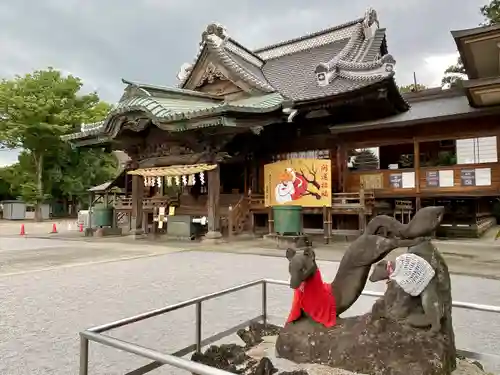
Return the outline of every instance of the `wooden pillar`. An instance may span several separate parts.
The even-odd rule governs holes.
[[[337,145],[336,155],[336,159],[337,179],[337,185],[336,190],[339,192],[343,192],[345,191],[345,187],[344,178],[345,178],[344,171],[346,168],[346,164],[347,162],[345,156],[344,147],[340,144]]]
[[[417,196],[415,202],[415,214],[421,208],[420,187],[421,174],[420,163],[420,145],[417,139],[414,138],[414,161],[415,181],[415,185]]]
[[[272,207],[269,207],[268,210],[268,230],[269,234],[275,233],[274,232],[274,220]]]
[[[137,175],[132,175],[132,201],[131,224],[131,231],[135,234],[142,234],[143,232],[142,228],[143,210],[144,181],[144,177]]]
[[[337,148],[336,163],[337,170],[338,186],[338,192],[347,192],[347,179],[348,175],[347,160],[347,149],[345,144],[338,144]]]
[[[323,227],[324,233],[324,240],[325,244],[329,244],[330,239],[331,235],[331,225],[332,227],[331,218],[331,212],[329,208],[329,207],[324,206],[323,209],[323,223],[324,229]]]
[[[205,237],[207,239],[218,239],[222,237],[220,230],[220,207],[219,203],[220,197],[220,168],[218,165],[216,168],[207,172],[208,201],[208,232]]]
[[[244,182],[243,191],[243,195],[247,196],[248,194],[249,187],[248,180],[249,169],[248,166],[248,161],[245,161],[244,172]]]
[[[414,160],[415,182],[416,193],[419,194],[420,192],[420,181],[421,177],[420,160],[420,145],[418,141],[419,140],[414,139]]]
[[[360,201],[359,218],[359,229],[361,235],[365,230],[366,228],[366,205],[364,188],[361,188],[359,192]]]

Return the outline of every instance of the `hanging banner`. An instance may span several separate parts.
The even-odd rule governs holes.
[[[290,159],[264,165],[265,201],[265,207],[280,205],[294,205],[308,207],[331,207],[332,203],[332,186],[331,161],[323,159]]]

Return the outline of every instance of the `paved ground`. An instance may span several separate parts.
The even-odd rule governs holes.
[[[0,249],[3,253],[0,263],[3,263],[0,273],[14,273],[67,264],[76,264],[97,261],[106,261],[146,255],[152,255],[171,252],[177,249],[185,249],[218,252],[275,256],[281,257],[283,253],[260,239],[235,240],[223,245],[209,246],[197,243],[175,242],[160,240],[134,240],[130,237],[86,238],[78,231],[78,226],[74,220],[49,221],[41,223],[35,223],[31,221],[16,222],[0,220],[0,237],[5,238],[0,244]],[[494,241],[495,229],[491,229],[480,240],[462,240],[434,241],[444,256],[452,273],[500,280],[500,240]],[[314,243],[319,260],[340,261],[348,244],[344,241],[337,241],[327,246],[322,244],[322,239],[318,238]],[[18,240],[26,238],[41,241],[30,250],[20,253],[16,249],[21,246]],[[79,244],[61,251],[60,248],[69,240],[79,242]],[[20,224],[25,225],[26,237],[19,236]],[[55,222],[58,234],[50,233]],[[43,245],[46,250],[42,253],[36,249]],[[397,256],[399,252],[394,252],[392,256]],[[14,240],[16,245],[11,249]]]
[[[58,374],[76,374],[78,366],[78,332],[84,328],[118,319],[252,280],[265,277],[287,279],[286,261],[282,258],[214,252],[191,246],[177,247],[123,240],[81,241],[10,237],[0,237],[0,374],[15,375]],[[194,339],[194,308],[187,308],[181,311],[112,331],[110,335],[163,351],[172,351],[191,344]],[[465,349],[490,353],[500,353],[500,317],[492,314],[456,310],[454,318],[458,346]],[[259,313],[260,303],[259,288],[205,303],[203,335],[207,336],[228,328]],[[453,299],[486,304],[500,305],[500,281],[453,275]],[[122,374],[148,362],[132,356],[94,344],[91,350],[91,374]],[[275,287],[270,290],[269,313],[285,318],[291,299],[291,291],[283,287]],[[363,298],[348,313],[355,314],[366,312],[374,301],[369,298]],[[320,266],[326,279],[331,279],[336,271],[336,263],[321,261]],[[232,246],[234,251],[241,252],[245,245],[239,243],[226,245],[226,252]],[[367,285],[367,289],[383,291],[384,284]],[[162,368],[152,373],[157,374],[172,374],[172,369]],[[179,252],[183,247],[191,250]]]

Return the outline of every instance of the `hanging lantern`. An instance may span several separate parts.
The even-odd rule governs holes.
[[[182,177],[182,183],[185,187],[187,184],[187,177],[188,176],[184,175]]]
[[[205,183],[205,177],[203,172],[200,172],[199,174],[200,182],[203,186]]]
[[[188,176],[188,185],[191,186],[195,185],[195,176],[196,175],[192,174]]]
[[[167,186],[170,186],[168,187],[172,186],[172,176],[167,176],[166,178],[166,182]]]
[[[157,186],[160,187],[162,186],[162,177],[157,177]]]
[[[175,176],[175,184],[178,186],[180,186],[181,183],[180,178],[179,176]]]

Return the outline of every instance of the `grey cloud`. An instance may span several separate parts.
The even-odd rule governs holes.
[[[407,84],[411,82],[412,72],[422,70],[423,58],[429,55],[451,53],[456,49],[449,30],[476,26],[482,20],[478,10],[485,0],[470,0],[457,7],[457,0],[409,0],[397,2],[393,0],[308,1],[294,0],[242,0],[238,1],[220,0],[211,2],[198,0],[109,0],[105,1],[89,0],[18,0],[0,5],[0,22],[2,26],[0,66],[0,76],[8,76],[50,66],[75,74],[84,80],[87,89],[97,89],[103,99],[116,102],[123,88],[121,78],[162,85],[175,85],[177,70],[183,62],[191,62],[196,54],[201,33],[209,22],[218,21],[226,26],[230,35],[244,45],[255,48],[345,22],[362,16],[366,8],[371,6],[377,10],[381,26],[387,28],[389,50],[398,62],[398,83]],[[427,77],[419,77],[424,82]]]

